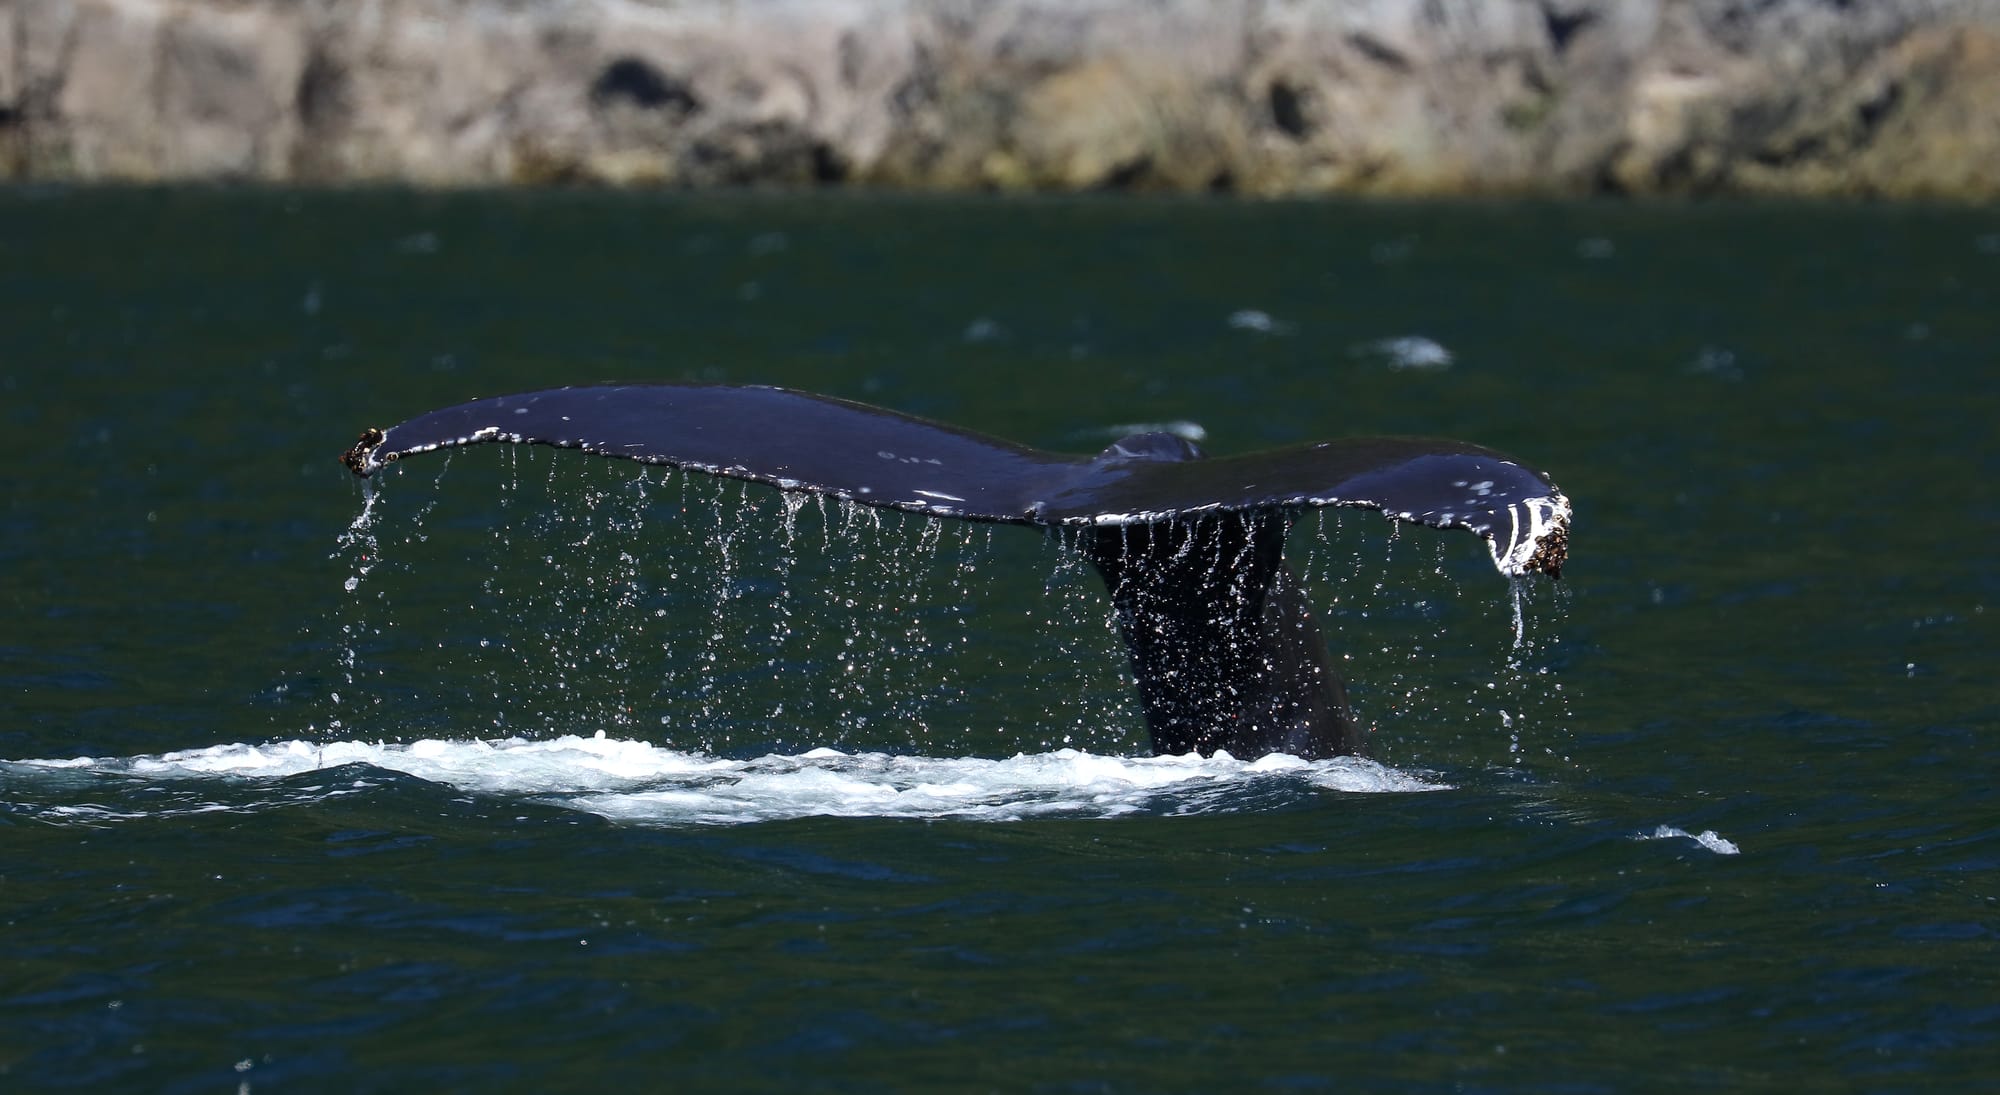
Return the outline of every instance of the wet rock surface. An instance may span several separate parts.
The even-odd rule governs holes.
[[[0,176],[49,180],[231,180],[319,184],[881,185],[925,189],[1240,191],[1253,194],[1723,192],[1992,198],[2000,188],[2000,0],[1765,0],[1237,0],[921,2],[917,0],[545,0],[0,0]]]

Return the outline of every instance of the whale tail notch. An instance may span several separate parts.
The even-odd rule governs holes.
[[[1481,535],[1502,574],[1559,576],[1567,556],[1570,504],[1546,477],[1485,448],[1460,442],[1409,438],[1358,438],[1215,459],[1172,433],[1144,433],[1121,439],[1093,458],[1054,454],[867,405],[777,388],[706,385],[625,385],[567,388],[482,399],[424,414],[387,430],[368,429],[340,460],[362,478],[407,455],[485,442],[539,444],[670,466],[938,517],[1077,529],[1079,545],[1110,593],[1156,753],[1225,750],[1244,758],[1282,751],[1307,758],[1362,753],[1366,746],[1301,585],[1285,564],[1282,550],[1292,514],[1310,507],[1378,509],[1395,519]]]

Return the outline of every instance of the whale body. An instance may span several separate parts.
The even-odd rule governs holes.
[[[1468,531],[1485,539],[1496,568],[1505,576],[1560,575],[1567,554],[1571,504],[1546,476],[1489,449],[1458,441],[1412,438],[1349,438],[1218,459],[1172,433],[1147,432],[1125,437],[1094,456],[1056,454],[865,404],[774,387],[645,384],[562,388],[480,399],[430,412],[388,429],[368,429],[340,459],[359,477],[421,452],[482,443],[540,444],[750,481],[940,518],[1070,529],[1111,596],[1156,753],[1225,750],[1242,759],[1281,751],[1309,759],[1366,751],[1301,584],[1283,560],[1286,533],[1295,514],[1313,506],[1377,510],[1395,520]]]

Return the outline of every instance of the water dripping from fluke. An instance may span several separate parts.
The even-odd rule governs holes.
[[[1212,460],[1184,436],[1162,432],[1126,436],[1093,457],[1054,454],[863,404],[769,387],[632,385],[567,388],[474,400],[364,434],[341,461],[363,479],[410,455],[490,442],[570,448],[833,500],[855,553],[884,553],[882,511],[972,522],[1053,528],[1095,570],[1111,597],[1155,754],[1319,759],[1362,753],[1367,748],[1302,583],[1285,559],[1286,532],[1303,509],[1344,508],[1378,511],[1395,521],[1470,532],[1484,539],[1496,569],[1515,583],[1517,644],[1524,642],[1518,581],[1533,573],[1559,578],[1567,553],[1571,504],[1546,476],[1482,446],[1447,440],[1359,437]],[[894,608],[894,591],[878,589],[849,599],[876,609],[851,638],[868,644],[928,642],[921,630],[899,634],[880,618]],[[715,507],[738,509],[737,525],[718,511],[715,544],[724,557],[714,588],[717,644],[730,642],[720,624],[743,506],[717,494]],[[847,720],[877,717],[859,676],[851,686],[834,683]],[[788,541],[800,509],[788,501],[784,521]],[[704,718],[721,717],[704,698]],[[822,506],[822,536],[833,522]]]

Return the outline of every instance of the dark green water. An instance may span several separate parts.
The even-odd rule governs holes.
[[[172,1091],[672,1087],[1007,1090],[1984,1090],[2000,1070],[2000,708],[1993,683],[2000,371],[2000,212],[1934,209],[718,199],[579,194],[430,196],[15,192],[0,193],[0,478],[0,1086]],[[386,474],[373,525],[343,543],[363,496],[333,457],[359,430],[477,395],[610,378],[778,383],[866,400],[1050,448],[1095,451],[1119,424],[1198,420],[1218,453],[1358,432],[1476,439],[1551,471],[1578,507],[1569,577],[1528,593],[1526,648],[1512,648],[1509,594],[1474,540],[1351,516],[1297,534],[1383,765],[1172,772],[1114,758],[1144,751],[1099,591],[1057,546],[1022,530],[944,531],[808,508],[788,527],[778,497],[549,452],[472,451]],[[1395,369],[1373,343],[1429,337],[1455,356],[1446,370]]]

